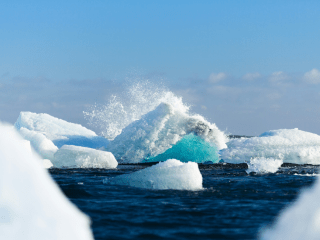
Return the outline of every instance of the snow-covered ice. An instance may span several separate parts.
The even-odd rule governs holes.
[[[205,141],[213,144],[216,149],[221,149],[226,147],[227,138],[224,133],[217,128],[215,124],[212,124],[207,121],[200,115],[190,115],[187,108],[182,103],[174,105],[167,103],[161,103],[157,108],[141,117],[141,119],[133,122],[123,129],[120,135],[119,135],[107,145],[107,150],[112,152],[118,160],[125,162],[140,162],[144,159],[156,156],[163,153],[174,145],[184,137],[189,134],[193,134],[201,138]]]
[[[302,164],[320,164],[320,137],[319,135],[296,129],[286,129],[274,130],[266,132],[257,137],[248,138],[232,139],[227,143],[228,148],[220,150],[220,156],[225,162],[236,163],[248,162],[252,158],[258,158],[260,157],[278,159],[283,159],[283,162]]]
[[[202,185],[203,179],[198,167],[198,164],[193,162],[183,163],[178,160],[174,159],[170,159],[164,162],[161,162],[155,165],[133,173],[121,175],[113,178],[104,179],[104,183],[111,184],[126,185],[134,187],[152,189],[158,189],[163,190],[167,189],[186,190],[199,190],[203,189]]]
[[[105,151],[97,150],[89,148],[69,145],[64,145],[55,153],[54,158],[52,162],[54,166],[59,168],[63,167],[70,168],[116,168],[118,164],[117,160],[115,158],[112,153]]]
[[[52,160],[54,156],[54,154],[58,149],[53,143],[52,141],[45,137],[42,133],[30,130],[23,127],[21,127],[19,131],[23,138],[29,141],[33,148],[42,158],[46,159],[50,159]]]
[[[26,129],[33,133],[40,133],[49,140],[50,140],[59,148],[64,145],[74,145],[88,147],[93,148],[97,148],[106,147],[109,141],[103,137],[97,136],[96,133],[84,127],[79,124],[71,123],[54,117],[44,113],[39,114],[30,112],[21,112],[15,124],[15,126],[18,130],[23,131],[20,129]]]
[[[78,210],[64,195],[43,167],[40,158],[32,152],[26,143],[12,126],[5,125],[0,123],[0,226],[0,239],[13,240],[21,239],[26,240],[44,239],[49,240],[92,240],[93,236],[90,227],[90,222],[89,218]]]
[[[248,173],[254,172],[259,174],[268,173],[275,173],[281,166],[283,162],[283,160],[282,159],[278,159],[259,157],[261,158],[252,158],[248,164],[248,169],[245,171]]]
[[[286,209],[282,212],[272,227],[265,229],[261,234],[260,239],[265,240],[302,240],[300,239],[316,240],[320,239],[320,200],[319,202],[320,194],[320,180],[319,176],[316,182],[313,187],[310,188],[303,191],[302,192],[297,200]]]

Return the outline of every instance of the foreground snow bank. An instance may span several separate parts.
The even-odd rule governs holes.
[[[74,145],[88,147],[93,148],[97,148],[106,147],[109,141],[103,137],[97,136],[96,133],[78,124],[71,123],[54,117],[47,114],[43,113],[38,114],[30,112],[21,112],[14,126],[19,130],[26,129],[30,132],[34,134],[35,133],[42,134],[46,138],[51,141],[59,148],[64,145]],[[31,141],[34,148],[38,146]]]
[[[31,152],[30,148],[12,126],[4,125],[0,123],[0,224],[0,239],[12,240],[17,239],[32,240],[36,239],[57,240],[68,240],[72,239],[83,240],[92,240],[93,236],[90,229],[90,223],[89,218],[78,210],[64,195],[43,167],[41,162],[42,160]]]
[[[202,190],[202,176],[198,168],[198,164],[193,162],[183,163],[175,159],[171,159],[164,162],[161,162],[156,165],[152,166],[136,172],[130,174],[126,174],[113,178],[107,179],[103,182],[107,183],[123,185],[127,185],[135,187],[153,189],[159,189],[163,190],[165,189],[188,190]]]
[[[144,115],[138,120],[133,122],[123,129],[120,135],[119,135],[107,145],[107,150],[112,152],[118,160],[125,162],[140,162],[145,159],[149,159],[163,153],[172,147],[189,134],[196,136],[203,140],[205,142],[213,145],[212,151],[207,151],[208,155],[212,155],[212,161],[218,161],[218,155],[216,151],[226,147],[227,138],[223,132],[219,130],[215,124],[212,124],[207,121],[200,115],[190,115],[187,107],[182,104],[182,102],[178,104],[161,103],[152,111]],[[206,149],[208,146],[202,147],[198,147],[198,149]],[[174,154],[170,154],[171,158],[176,156]],[[184,140],[187,141],[189,145],[191,141]],[[183,146],[187,144],[179,144]]]
[[[303,191],[298,199],[291,205],[285,210],[281,213],[278,219],[275,223],[273,227],[264,230],[262,233],[260,238],[263,240],[299,240],[301,239],[316,240],[320,239],[320,204],[319,200],[320,196],[320,180],[319,177],[314,186],[308,189]]]
[[[74,146],[69,145],[65,145],[56,152],[52,161],[53,165],[58,168],[62,167],[73,168],[116,168],[118,164],[117,160],[115,158],[112,153],[93,149],[84,147]]]
[[[230,140],[227,144],[229,147],[220,151],[221,158],[226,162],[235,163],[240,163],[245,162],[252,158],[260,157],[278,159],[283,159],[283,162],[302,164],[320,164],[320,137],[319,135],[295,129],[286,129],[274,130],[263,133],[258,137],[234,139]]]

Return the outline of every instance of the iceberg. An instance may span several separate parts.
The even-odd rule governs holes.
[[[202,161],[218,161],[218,155],[217,151],[226,147],[227,138],[225,134],[217,128],[215,124],[211,124],[199,115],[190,115],[185,107],[178,108],[168,103],[161,103],[158,107],[144,115],[138,120],[133,122],[123,129],[121,133],[112,141],[108,145],[106,149],[114,154],[118,161],[133,163],[141,162],[145,159],[150,159],[165,152],[176,144],[181,140],[180,147],[175,147],[175,153],[166,154],[162,156],[161,160],[166,160],[173,157],[177,157],[177,151],[184,151],[187,147],[181,147],[184,143],[189,144],[196,140],[199,142],[193,148],[201,149],[195,155],[201,155],[201,151],[211,146],[212,150],[205,152],[211,156],[203,158]],[[197,147],[201,143],[201,139],[206,145],[203,147]],[[188,161],[191,159],[181,159],[183,154],[178,158],[184,161]],[[195,138],[191,136],[199,137],[199,141]],[[200,157],[196,160],[201,162]],[[190,133],[191,135],[183,140]]]
[[[103,137],[95,135],[96,133],[84,127],[79,124],[71,123],[54,117],[44,113],[39,114],[30,112],[21,112],[15,124],[14,125],[18,130],[25,129],[29,130],[32,133],[40,133],[49,140],[53,142],[53,144],[59,148],[64,145],[74,145],[93,148],[97,148],[106,147],[109,141]]]
[[[285,163],[308,164],[320,164],[320,136],[312,133],[303,131],[296,128],[294,129],[288,129],[272,130],[264,133],[257,137],[248,138],[232,139],[227,143],[228,148],[220,150],[220,156],[225,162],[234,163],[241,163],[249,161],[252,158],[262,158],[282,159]]]
[[[121,175],[113,178],[104,179],[104,183],[114,184],[119,185],[126,185],[139,188],[155,189],[164,190],[168,189],[183,190],[199,190],[203,189],[202,185],[203,179],[198,167],[198,164],[194,162],[183,163],[178,160],[174,159],[170,159],[164,162],[161,162],[155,165],[133,173]]]
[[[117,160],[115,158],[112,153],[104,151],[97,150],[89,148],[69,145],[65,145],[56,152],[52,161],[54,167],[60,168],[64,167],[65,168],[116,168],[118,164]]]
[[[320,181],[319,176],[316,182],[313,187],[310,188],[303,191],[295,202],[282,212],[272,227],[263,229],[260,235],[260,239],[265,240],[298,240],[303,239],[314,240],[318,240],[320,235],[320,204],[319,200],[320,196]]]
[[[20,239],[29,240],[39,239],[54,240],[93,240],[93,235],[90,229],[90,221],[88,217],[80,211],[67,199],[42,165],[42,159],[30,151],[30,148],[13,127],[0,123],[0,223],[0,238],[8,240]]]
[[[20,133],[24,139],[29,141],[33,148],[42,158],[47,159],[53,159],[54,155],[54,154],[58,149],[53,143],[52,141],[47,138],[41,133],[34,131],[32,131],[23,127],[21,127],[19,133],[20,131]]]

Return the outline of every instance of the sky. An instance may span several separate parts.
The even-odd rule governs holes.
[[[18,117],[20,111],[44,112],[60,118],[87,126],[82,112],[91,105],[97,103],[103,104],[114,94],[123,90],[124,83],[130,81],[133,72],[141,78],[156,82],[161,79],[171,91],[183,97],[184,101],[191,105],[193,112],[201,114],[224,131],[234,134],[257,135],[272,129],[295,128],[320,134],[319,116],[320,84],[320,30],[320,1],[231,1],[191,1],[185,0],[163,1],[98,1],[16,1],[1,1],[0,9],[0,120],[13,123]]]

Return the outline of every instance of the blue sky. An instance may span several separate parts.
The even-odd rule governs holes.
[[[143,77],[157,80],[157,76],[163,77],[171,90],[183,96],[185,100],[194,106],[193,111],[203,114],[221,128],[235,134],[259,134],[270,129],[298,127],[302,129],[320,134],[319,118],[320,74],[319,48],[320,36],[320,1],[179,1],[170,1],[2,1],[0,11],[0,120],[14,122],[20,111],[45,112],[64,119],[85,124],[81,111],[89,104],[106,101],[110,94],[118,91],[124,79],[132,70],[140,72]]]

